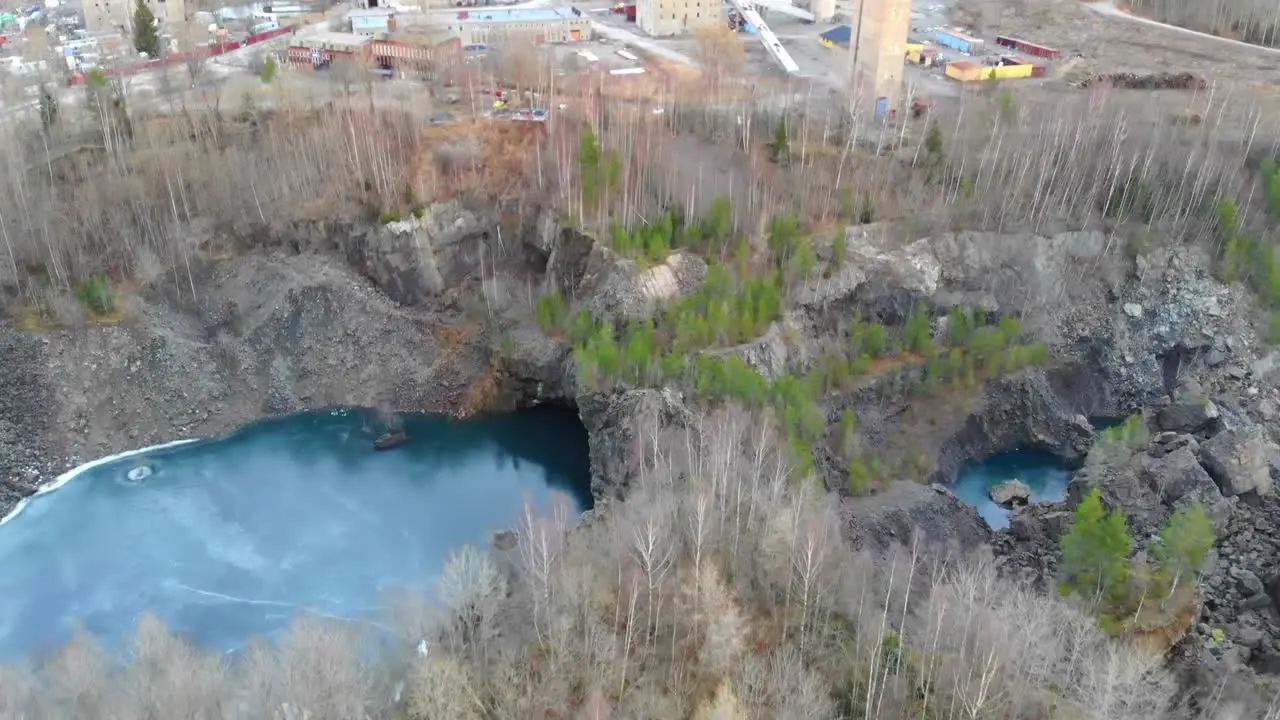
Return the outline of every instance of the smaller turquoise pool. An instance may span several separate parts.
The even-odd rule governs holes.
[[[991,527],[998,530],[1007,527],[1013,511],[1003,508],[990,499],[989,491],[994,486],[1014,478],[1026,483],[1032,491],[1031,503],[1061,502],[1064,498],[1071,473],[1055,456],[1048,453],[1029,451],[1013,451],[996,455],[979,462],[972,463],[962,469],[952,490],[958,498],[974,507]]]

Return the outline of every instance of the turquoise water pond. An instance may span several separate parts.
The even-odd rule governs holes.
[[[576,511],[590,506],[586,431],[571,410],[549,407],[464,423],[429,416],[403,416],[409,443],[381,453],[371,447],[381,428],[371,412],[351,408],[309,413],[260,422],[224,437],[162,447],[94,463],[65,475],[62,487],[34,497],[0,527],[0,659],[41,653],[66,641],[77,621],[113,648],[130,639],[140,612],[151,611],[202,645],[233,651],[254,636],[275,634],[301,613],[368,623],[380,617],[389,590],[430,585],[452,549],[464,544],[487,544],[495,531],[513,527],[527,499],[539,508],[548,508],[557,494],[567,495]]]
[[[962,469],[952,490],[960,500],[973,506],[994,530],[1008,527],[1012,511],[998,505],[990,499],[989,492],[992,487],[1014,478],[1026,483],[1032,490],[1031,503],[1058,502],[1064,500],[1071,473],[1055,456],[1048,453],[1029,451],[1013,451],[996,455],[983,461],[973,463]]]

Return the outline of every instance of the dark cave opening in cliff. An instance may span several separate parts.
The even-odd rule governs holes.
[[[975,508],[989,526],[996,530],[1008,527],[1012,516],[1018,511],[1017,507],[999,504],[993,496],[998,494],[997,488],[1015,480],[1022,484],[1021,488],[1013,492],[1016,506],[1064,501],[1073,469],[1070,463],[1048,452],[1038,450],[1016,449],[967,463],[961,469],[952,490],[961,501]]]
[[[1127,416],[1089,416],[1087,420],[1094,430],[1096,434],[1100,434],[1107,430],[1124,424],[1127,420]]]
[[[585,511],[594,508],[594,498],[592,493],[588,430],[582,420],[576,404],[566,399],[551,399],[517,410],[505,417],[519,428],[529,428],[528,432],[516,432],[505,436],[504,445],[513,456],[531,458],[534,462],[558,468],[560,477],[569,479],[568,484],[562,487]],[[554,438],[553,444],[545,442],[548,434]]]

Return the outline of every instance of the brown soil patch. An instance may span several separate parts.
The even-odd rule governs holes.
[[[496,199],[527,193],[536,173],[536,160],[546,137],[545,125],[541,123],[483,119],[472,122],[434,127],[422,132],[420,149],[410,172],[419,196],[443,200],[463,195]]]

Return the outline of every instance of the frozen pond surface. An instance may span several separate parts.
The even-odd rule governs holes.
[[[452,548],[468,543],[487,545],[495,531],[513,527],[527,499],[546,509],[557,492],[570,495],[576,511],[589,504],[586,432],[571,410],[544,408],[464,424],[425,416],[406,417],[409,443],[383,453],[372,450],[380,426],[363,410],[332,410],[261,422],[226,437],[160,448],[90,466],[55,491],[36,496],[0,527],[0,655],[7,659],[42,652],[65,642],[78,621],[112,648],[130,639],[140,612],[150,611],[200,644],[234,651],[255,635],[274,634],[300,613],[376,622],[389,589],[430,585]]]

